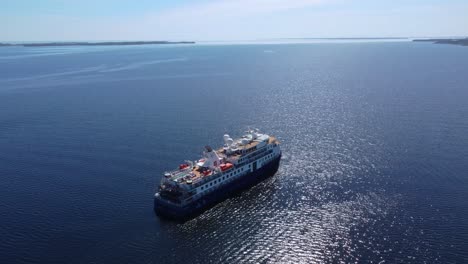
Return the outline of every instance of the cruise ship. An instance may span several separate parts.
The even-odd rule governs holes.
[[[278,170],[281,154],[279,142],[275,137],[261,133],[257,130],[249,130],[241,137],[234,140],[228,134],[224,135],[224,146],[218,149],[214,149],[207,145],[201,159],[194,161],[186,161],[173,171],[165,172],[154,198],[154,209],[157,214],[166,218],[179,219],[187,219],[200,214],[208,208],[227,198],[232,194],[248,188],[273,175]]]

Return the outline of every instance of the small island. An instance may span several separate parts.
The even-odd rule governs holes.
[[[463,38],[459,39],[416,39],[412,41],[417,42],[431,42],[435,44],[448,44],[455,45],[468,46],[468,38]]]
[[[111,46],[134,45],[153,45],[158,44],[156,45],[165,44],[195,44],[195,41],[121,41],[117,42],[109,41],[107,42],[54,42],[32,43],[24,43],[18,44],[4,43],[0,43],[0,47],[5,46],[12,46],[35,47],[44,47],[65,46]]]

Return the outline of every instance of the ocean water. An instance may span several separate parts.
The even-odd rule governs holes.
[[[468,256],[468,47],[405,42],[376,43],[330,43],[263,45],[193,45],[181,46],[0,48],[0,263],[371,263],[467,263]],[[197,159],[205,145],[220,146],[224,132],[238,137],[247,127],[255,127],[278,137],[282,144],[283,156],[278,174],[255,187],[216,206],[197,218],[185,223],[175,223],[159,219],[153,212],[153,195],[163,172],[173,168],[186,159]]]

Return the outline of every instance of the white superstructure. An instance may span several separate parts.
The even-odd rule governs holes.
[[[224,146],[218,150],[214,150],[208,146],[205,147],[203,158],[194,162],[188,161],[180,165],[178,170],[171,171],[165,173],[160,185],[159,192],[155,195],[177,204],[185,204],[193,202],[212,192],[213,192],[241,178],[249,176],[270,162],[278,158],[281,154],[279,143],[275,137],[260,133],[258,130],[249,130],[240,138],[234,140],[228,134],[224,135]]]

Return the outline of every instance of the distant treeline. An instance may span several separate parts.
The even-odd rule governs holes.
[[[163,44],[194,44],[194,41],[179,41],[175,42],[171,41],[125,41],[121,42],[59,42],[37,43],[26,43],[18,44],[4,43],[0,43],[0,46],[13,46],[34,47],[60,46],[107,46],[130,45],[140,45]]]
[[[457,45],[468,46],[468,38],[464,38],[460,39],[416,39],[412,41],[419,42],[431,42],[437,44],[448,44]]]

